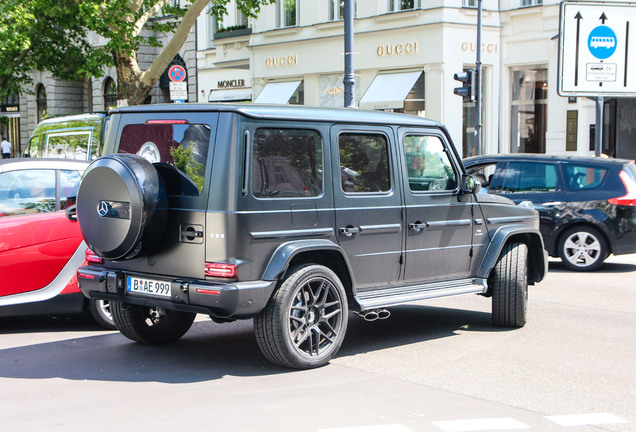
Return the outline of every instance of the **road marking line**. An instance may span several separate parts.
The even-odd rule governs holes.
[[[618,424],[629,423],[629,421],[623,419],[608,413],[591,413],[587,414],[560,415],[554,416],[546,416],[547,419],[563,426],[578,426],[591,425],[614,424]]]
[[[510,418],[488,418],[486,419],[471,419],[447,421],[441,421],[433,422],[433,424],[447,432],[465,432],[489,430],[501,430],[524,429],[530,428],[529,426],[514,419]]]
[[[349,427],[341,428],[319,429],[318,432],[412,432],[412,430],[403,425],[399,424],[390,424],[388,425],[375,425],[367,426]]]

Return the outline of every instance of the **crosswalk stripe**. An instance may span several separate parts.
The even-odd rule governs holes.
[[[586,414],[559,415],[555,416],[546,416],[547,419],[563,426],[578,426],[591,425],[614,424],[630,423],[628,421],[608,413],[590,413]]]
[[[341,428],[319,429],[318,432],[412,432],[412,430],[403,425],[399,424],[388,424],[386,425],[373,425],[367,426],[347,427]]]
[[[490,430],[503,430],[528,429],[530,426],[511,418],[486,418],[482,419],[470,419],[446,421],[437,421],[432,423],[447,432],[468,432]]]

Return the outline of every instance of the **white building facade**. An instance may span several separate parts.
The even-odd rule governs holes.
[[[475,66],[476,56],[477,0],[355,0],[354,38],[355,96],[357,106],[364,109],[384,109],[424,116],[445,123],[462,156],[474,155],[474,127],[476,120],[474,105],[453,94],[453,89],[462,85],[453,79],[454,74]],[[197,26],[198,102],[251,101],[267,103],[293,103],[318,106],[344,106],[344,48],[343,0],[281,0],[263,8],[257,18],[248,22],[233,8],[221,23],[208,16],[201,16]],[[565,98],[557,94],[559,2],[555,0],[483,0],[481,61],[483,69],[482,153],[507,153],[522,152],[591,155],[595,120],[595,102],[586,98]],[[626,141],[624,135],[636,137],[627,120],[636,114],[636,105],[632,99],[607,100],[603,152],[612,156],[636,157],[636,148],[619,144]],[[623,125],[617,124],[619,114],[626,118]]]

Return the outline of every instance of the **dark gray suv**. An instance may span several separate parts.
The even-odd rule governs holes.
[[[438,297],[472,293],[491,297],[494,325],[519,328],[526,323],[527,286],[543,279],[547,263],[536,211],[496,196],[477,202],[474,196],[480,185],[467,175],[443,125],[414,116],[356,110],[283,106],[186,104],[141,106],[113,110],[106,135],[104,156],[93,162],[86,171],[77,194],[77,216],[86,241],[99,258],[78,271],[81,290],[87,297],[111,300],[113,319],[124,336],[145,344],[172,342],[187,333],[197,313],[207,314],[216,322],[253,318],[256,337],[263,354],[274,363],[293,368],[321,367],[337,353],[346,332],[349,309],[369,319],[388,316],[388,306]]]

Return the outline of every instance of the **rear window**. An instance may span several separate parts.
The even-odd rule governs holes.
[[[598,188],[603,182],[607,174],[608,169],[597,167],[568,163],[565,167],[566,182],[569,190],[575,191],[584,190],[592,190]]]
[[[192,183],[192,188],[182,188],[181,195],[198,195],[202,192],[203,188],[208,151],[210,143],[211,130],[209,125],[201,124],[176,124],[168,122],[161,123],[131,124],[123,127],[119,145],[119,153],[123,153],[140,155],[150,162],[167,164],[178,169],[183,178]]]

